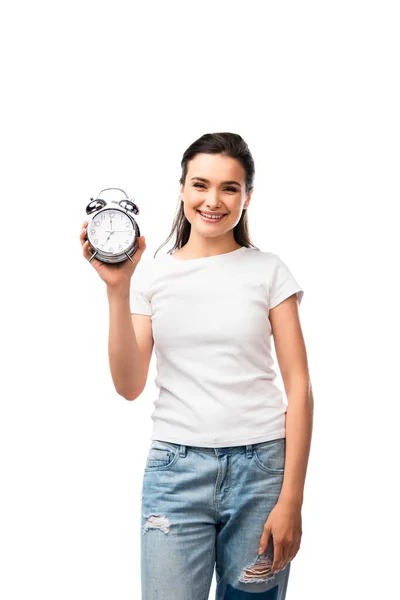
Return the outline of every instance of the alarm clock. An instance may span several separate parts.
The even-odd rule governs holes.
[[[140,229],[133,215],[139,214],[139,207],[128,196],[125,191],[119,188],[106,188],[101,190],[96,199],[91,198],[86,208],[87,215],[91,215],[86,228],[86,238],[89,242],[89,246],[93,252],[89,262],[95,257],[99,260],[106,263],[119,263],[128,259],[134,262],[131,257],[137,250],[139,245]],[[124,194],[125,198],[121,200],[111,200],[108,204],[104,199],[100,199],[100,195],[107,190],[118,190]]]

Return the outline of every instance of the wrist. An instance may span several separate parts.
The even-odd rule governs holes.
[[[278,500],[280,504],[284,504],[288,506],[301,508],[303,503],[303,497],[298,496],[293,494],[289,495],[281,494]]]
[[[107,295],[109,299],[113,299],[115,298],[120,299],[129,298],[130,296],[130,282],[122,284],[119,284],[115,286],[107,286]]]

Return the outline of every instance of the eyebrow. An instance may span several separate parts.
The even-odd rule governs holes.
[[[210,181],[204,178],[200,177],[193,177],[192,176],[191,181],[196,180],[198,180],[206,183],[210,183]],[[225,181],[221,183],[224,184],[235,184],[241,187],[241,185],[239,182],[232,180],[228,181]]]

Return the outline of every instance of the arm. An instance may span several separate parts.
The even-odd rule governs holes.
[[[143,375],[140,350],[134,329],[130,309],[130,288],[107,288],[107,292],[109,304],[109,339],[108,344],[109,362],[113,383],[118,394],[129,400],[134,399],[141,393]]]
[[[270,310],[269,314],[277,357],[288,401],[286,416],[286,452],[284,477],[279,500],[290,505],[296,505],[300,508],[303,501],[304,486],[311,442],[314,403],[310,378],[308,368],[306,350],[300,323],[296,296],[292,295],[288,298]]]

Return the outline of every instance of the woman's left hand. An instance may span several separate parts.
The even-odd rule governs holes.
[[[286,567],[289,562],[295,557],[300,547],[302,532],[302,524],[301,509],[298,505],[288,502],[282,501],[278,501],[270,513],[268,518],[264,525],[263,533],[260,540],[260,547],[258,553],[264,552],[268,545],[270,534],[273,538],[274,556],[273,563],[271,569],[273,573],[278,572]]]

